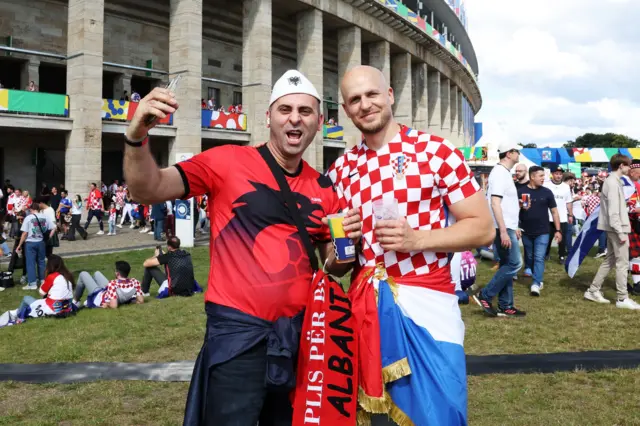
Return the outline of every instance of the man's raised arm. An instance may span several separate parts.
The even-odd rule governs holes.
[[[143,204],[152,204],[168,200],[172,200],[183,197],[185,193],[185,186],[181,175],[177,168],[173,166],[163,169],[159,168],[150,150],[148,142],[148,134],[158,121],[175,112],[179,106],[173,94],[168,89],[156,88],[138,103],[138,107],[125,133],[124,175],[132,198]],[[155,121],[149,125],[144,122],[151,116],[157,117]]]

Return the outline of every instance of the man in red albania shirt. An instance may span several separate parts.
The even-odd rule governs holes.
[[[178,107],[174,94],[158,87],[141,101],[125,135],[126,146],[124,164],[125,176],[133,198],[148,205],[170,199],[208,195],[211,226],[210,272],[206,294],[207,329],[205,342],[197,360],[187,402],[184,423],[191,425],[291,425],[292,409],[287,393],[295,384],[293,366],[296,360],[302,316],[313,272],[304,245],[272,172],[257,148],[230,145],[210,149],[174,166],[159,170],[148,146],[148,133],[151,127],[145,124],[147,116],[163,117],[176,111]],[[270,136],[265,146],[282,169],[311,239],[319,251],[325,270],[336,275],[344,275],[352,266],[336,262],[328,228],[322,222],[323,218],[339,210],[337,197],[328,178],[321,175],[301,158],[322,126],[321,98],[309,80],[298,71],[289,70],[274,85],[267,117]],[[344,226],[348,237],[359,241],[361,224],[358,210],[347,211]]]

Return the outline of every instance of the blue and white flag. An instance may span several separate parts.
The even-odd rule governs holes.
[[[565,263],[565,269],[569,276],[573,278],[584,259],[588,254],[598,240],[603,231],[597,230],[598,219],[600,211],[600,205],[591,214],[584,223],[581,231],[574,242],[569,255]],[[621,179],[623,183],[623,190],[626,201],[632,196],[635,191],[635,185],[624,175]]]

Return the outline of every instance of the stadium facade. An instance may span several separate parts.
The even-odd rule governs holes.
[[[122,178],[123,132],[137,104],[122,100],[124,92],[144,94],[179,74],[183,77],[177,95],[181,110],[152,131],[152,149],[160,165],[172,164],[185,154],[194,154],[220,144],[256,144],[269,138],[265,115],[273,82],[287,69],[297,68],[306,74],[324,97],[324,114],[338,122],[327,126],[307,152],[307,160],[319,170],[325,169],[345,148],[356,143],[360,135],[340,107],[339,81],[346,70],[361,63],[381,68],[396,92],[395,115],[400,122],[450,139],[457,147],[469,146],[474,140],[474,116],[483,104],[477,80],[478,64],[466,28],[467,18],[460,0],[422,0],[418,1],[380,0],[36,0],[22,1],[0,0],[0,127],[0,175],[17,186],[34,191],[45,181],[50,186],[64,182],[71,193],[85,193],[89,182]],[[217,106],[243,105],[242,114],[202,109],[202,100],[212,99]],[[30,81],[36,82],[39,92],[24,91]]]

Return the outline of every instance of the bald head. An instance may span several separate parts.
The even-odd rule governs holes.
[[[341,82],[341,90],[343,101],[342,105],[348,117],[352,120],[354,124],[365,136],[375,134],[382,131],[392,120],[392,106],[394,102],[393,92],[381,71],[371,66],[358,66],[348,70]]]
[[[382,72],[378,69],[374,67],[365,65],[361,65],[352,68],[346,72],[341,83],[341,91],[344,100],[348,99],[344,92],[358,80],[364,79],[372,83],[376,83],[382,92],[383,91],[388,90],[390,86]]]

